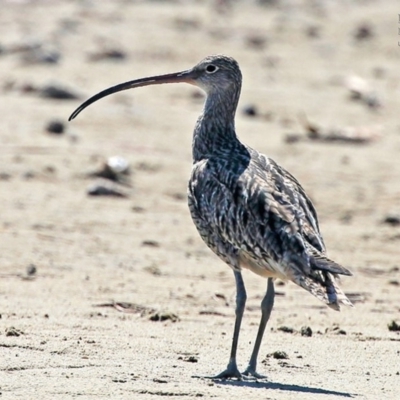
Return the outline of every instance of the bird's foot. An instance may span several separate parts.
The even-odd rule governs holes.
[[[246,377],[249,380],[262,380],[267,379],[267,377],[256,372],[257,371],[253,368],[249,367],[242,373],[242,376]]]
[[[214,380],[222,380],[233,379],[242,380],[243,378],[242,374],[240,372],[236,367],[236,369],[232,369],[228,368],[227,369],[218,374],[214,376],[209,376],[205,377]]]
[[[228,366],[224,371],[214,376],[194,376],[192,377],[199,378],[215,380],[224,380],[235,379],[241,381],[256,381],[263,380],[267,379],[267,377],[256,372],[255,370],[248,368],[241,374],[237,367]]]
[[[214,376],[205,376],[201,377],[204,378],[214,380],[223,380],[232,379],[243,380],[243,376],[240,372],[237,367],[236,362],[231,362],[224,371]]]

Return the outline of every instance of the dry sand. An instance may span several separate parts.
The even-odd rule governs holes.
[[[223,399],[400,399],[400,335],[387,327],[392,320],[400,322],[400,227],[382,223],[387,214],[400,212],[400,105],[398,5],[385,1],[276,1],[277,6],[259,6],[257,2],[199,1],[1,1],[0,23],[1,107],[0,134],[0,399],[153,399],[157,397]],[[168,85],[117,94],[90,107],[60,135],[46,133],[45,127],[51,119],[65,120],[82,100],[108,86],[139,77],[186,69],[213,52],[235,56],[242,68],[244,82],[236,126],[242,140],[278,161],[299,179],[316,204],[330,257],[352,269],[354,276],[342,279],[342,287],[355,300],[355,308],[334,312],[294,284],[277,285],[278,295],[260,354],[259,371],[269,378],[260,382],[216,382],[192,377],[219,373],[227,364],[234,319],[235,290],[232,272],[204,246],[191,221],[186,202],[186,184],[191,168],[191,131],[203,104],[194,88],[183,85]],[[125,157],[132,166],[132,188],[126,188],[129,198],[89,197],[85,191],[94,180],[83,177],[113,155]],[[287,133],[304,133],[300,114],[324,128],[352,126],[382,133],[365,145],[304,140],[290,144],[284,142]],[[267,281],[244,272],[249,297],[240,339],[238,361],[245,368],[256,335],[260,303]],[[345,80],[355,74],[367,81],[383,106],[369,108],[362,100],[351,101]],[[40,89],[49,84],[61,85],[82,97],[73,101],[40,98]],[[26,48],[39,43],[49,56],[62,56],[56,64],[35,62],[43,53]],[[121,60],[92,60],[104,50],[121,50],[127,57]],[[132,313],[123,313],[112,307],[95,307],[115,302],[132,303]],[[242,112],[245,105],[255,104],[260,114],[250,118]],[[276,351],[286,351],[288,359],[280,360],[267,356]],[[302,326],[312,327],[312,338],[299,334]],[[368,26],[359,34],[367,38],[355,39],[355,33],[362,23]],[[155,313],[168,318],[162,322],[148,319]],[[282,325],[295,329],[293,333],[280,332]],[[175,323],[168,317],[179,316]]]

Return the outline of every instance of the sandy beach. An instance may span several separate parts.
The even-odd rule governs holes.
[[[324,1],[66,1],[0,1],[0,210],[0,399],[141,399],[174,398],[295,400],[368,399],[400,399],[400,61],[398,3],[379,0],[345,2]],[[232,271],[205,246],[193,225],[187,205],[186,189],[191,169],[191,134],[205,98],[200,90],[185,84],[156,86],[115,94],[92,105],[75,120],[67,123],[68,116],[88,97],[112,85],[137,78],[188,69],[209,54],[225,53],[239,61],[243,75],[242,93],[235,124],[241,140],[277,161],[300,181],[316,206],[329,257],[350,269],[355,275],[341,279],[341,286],[355,306],[335,312],[293,283],[277,282],[275,304],[260,352],[258,370],[268,378],[260,381],[216,381],[200,377],[220,373],[228,363],[235,313],[235,285]],[[248,298],[239,341],[238,362],[241,370],[247,366],[257,329],[267,281],[247,271],[243,272]],[[115,155],[129,163],[129,173],[116,175],[117,182],[106,178],[103,166]],[[94,195],[109,190],[115,195]]]

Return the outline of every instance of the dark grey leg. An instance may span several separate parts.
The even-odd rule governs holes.
[[[248,375],[252,376],[256,378],[266,378],[256,372],[257,362],[258,355],[264,333],[265,329],[271,313],[274,303],[274,298],[275,294],[274,287],[273,278],[268,278],[267,290],[261,304],[261,309],[262,313],[258,331],[252,354],[247,368],[242,375]]]
[[[236,282],[236,316],[230,358],[228,365],[226,370],[219,374],[210,378],[215,379],[219,379],[236,378],[241,379],[242,375],[239,371],[237,366],[236,357],[237,348],[240,329],[242,319],[245,307],[247,296],[241,272],[235,271],[234,270],[234,274]]]

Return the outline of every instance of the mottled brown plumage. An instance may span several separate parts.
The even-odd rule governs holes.
[[[207,94],[204,109],[196,124],[193,137],[193,167],[188,189],[188,200],[192,218],[203,240],[215,253],[233,269],[237,288],[236,320],[230,359],[227,369],[214,378],[242,378],[247,375],[257,378],[261,377],[256,371],[257,358],[266,324],[269,318],[274,302],[274,291],[273,278],[290,280],[302,287],[334,309],[339,310],[339,304],[352,305],[336,283],[337,274],[352,275],[347,269],[327,258],[325,246],[319,229],[317,216],[314,206],[297,180],[274,161],[240,142],[236,135],[234,119],[240,94],[242,76],[237,62],[229,57],[218,55],[205,58],[192,69],[178,73],[140,79],[115,86],[94,96],[84,103],[71,115],[71,119],[93,102],[107,95],[121,90],[160,83],[186,82],[201,87]],[[236,351],[241,323],[246,300],[246,293],[241,273],[242,268],[248,269],[261,276],[268,278],[267,291],[261,305],[262,315],[252,355],[248,367],[242,375],[239,371],[236,362]]]

